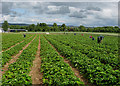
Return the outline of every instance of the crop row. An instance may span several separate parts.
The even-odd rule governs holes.
[[[81,40],[80,43],[77,43],[75,39],[77,38],[73,37],[75,38],[71,37],[71,39],[66,39],[65,37],[61,37],[57,36],[57,37],[50,36],[50,38],[55,39],[55,40],[60,42],[66,45],[67,46],[69,46],[76,51],[82,52],[81,53],[86,55],[90,58],[92,58],[97,59],[101,61],[101,63],[108,64],[114,68],[115,69],[119,69],[120,71],[120,61],[118,59],[118,54],[119,53],[115,54],[111,52],[113,51],[110,51],[111,53],[107,54],[102,52],[106,52],[101,50],[103,50],[103,48],[100,48],[94,45],[92,46],[87,45],[89,44],[85,45],[83,45],[85,44],[81,42],[85,40]]]
[[[70,46],[67,46],[64,44],[52,39],[53,38],[47,37],[47,40],[56,47],[56,48],[61,54],[62,55],[64,56],[71,61],[72,64],[81,71],[82,75],[83,73],[84,75],[89,81],[90,82],[97,85],[101,85],[105,84],[103,85],[108,84],[106,85],[110,84],[109,85],[111,84],[112,85],[116,84],[114,85],[120,84],[120,71],[118,70],[113,70],[113,69],[110,65],[106,64],[106,65],[101,63],[99,60],[92,58],[90,58],[86,55],[81,53],[81,52],[73,50]]]
[[[63,41],[67,43],[70,45],[74,44],[72,45],[80,44],[84,47],[88,47],[93,49],[102,53],[108,54],[112,52],[112,53],[117,54],[118,54],[118,37],[106,36],[104,37],[103,42],[104,43],[98,44],[97,42],[97,36],[95,35],[92,37],[96,37],[96,39],[94,41],[90,38],[89,37],[88,35],[80,36],[82,35],[75,35],[77,36],[71,35],[54,35],[56,36],[51,35],[50,37],[59,39],[60,41],[63,40],[61,41],[65,40]],[[72,44],[69,43],[73,42],[72,43]]]
[[[64,61],[63,57],[60,57],[57,52],[48,42],[42,35],[41,38],[41,52],[40,54],[42,59],[41,64],[41,72],[43,72],[43,84],[46,85],[60,85],[58,86],[65,85],[70,85],[74,86],[77,85],[77,86],[82,84],[83,86],[83,82],[79,81],[81,80],[75,76],[74,73],[68,64],[64,62]]]
[[[8,62],[12,57],[14,55],[18,53],[19,53],[19,51],[23,49],[23,47],[31,41],[35,36],[34,34],[34,36],[30,38],[19,44],[14,47],[13,47],[9,50],[2,52],[2,60],[1,61],[3,67],[4,63],[5,65],[7,61]]]
[[[97,37],[99,36],[95,35],[92,37],[96,38],[94,41],[90,38],[89,37],[88,35],[84,35],[84,36],[79,35],[75,36],[71,35],[70,36],[66,36],[62,37],[63,36],[59,36],[57,37],[61,38],[59,37],[67,39],[67,41],[74,41],[75,45],[76,43],[79,44],[83,45],[83,47],[86,46],[84,47],[89,47],[93,49],[102,53],[108,54],[112,52],[112,53],[117,54],[118,52],[117,53],[118,49],[118,37],[106,36],[104,38],[101,44],[98,44],[97,42]]]
[[[19,85],[19,86],[26,85],[32,85],[32,83],[31,76],[29,76],[30,68],[31,68],[33,64],[33,60],[35,59],[36,52],[38,48],[39,39],[39,35],[37,35],[37,36],[33,41],[22,53],[19,57],[20,58],[15,61],[17,62],[15,62],[10,65],[9,66],[8,71],[5,72],[2,77],[2,86],[10,85],[14,86]]]
[[[32,34],[27,34],[27,35],[24,39],[23,34],[3,34],[2,37],[2,50],[6,50],[7,49],[13,45],[15,45],[17,43],[21,42],[21,41],[26,39],[30,37],[31,35]]]

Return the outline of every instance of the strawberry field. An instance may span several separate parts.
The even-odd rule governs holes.
[[[1,80],[1,84],[2,86],[11,85],[30,85],[34,84],[47,85],[56,85],[60,86],[69,85],[75,86],[88,85],[88,86],[95,85],[95,86],[100,85],[115,85],[115,86],[120,84],[120,59],[118,53],[119,49],[118,45],[119,43],[118,39],[120,39],[116,36],[109,36],[105,35],[103,39],[102,43],[97,43],[97,37],[100,35],[86,34],[82,35],[77,33],[76,35],[72,34],[54,34],[50,35],[40,34],[26,34],[26,36],[24,39],[23,34],[2,34],[2,56],[0,61],[1,63],[1,73],[2,75]],[[40,62],[35,64],[36,58],[40,58]],[[91,40],[93,39],[88,36],[91,36],[95,38],[95,40]],[[41,77],[37,77],[36,75],[37,74]],[[37,69],[33,70],[33,67]],[[31,73],[31,71],[34,71],[34,73]]]

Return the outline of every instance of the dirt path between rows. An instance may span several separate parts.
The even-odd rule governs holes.
[[[69,64],[69,65],[74,73],[75,73],[75,76],[79,78],[83,83],[84,81],[84,85],[89,86],[96,86],[88,82],[88,80],[84,78],[82,74],[80,74],[80,71],[73,66],[69,60],[65,59],[65,57],[61,55],[55,47],[44,37],[53,48],[57,51],[60,56],[64,58],[64,62],[68,64]]]
[[[9,48],[5,50],[2,50],[2,52],[8,51],[9,50],[19,44],[25,41],[26,40],[31,38],[32,37],[34,36],[32,36],[30,37],[28,38],[23,40],[23,41],[20,42],[14,45],[13,45]]]
[[[18,54],[14,56],[12,56],[12,59],[7,63],[6,63],[2,69],[2,71],[3,69],[2,74],[6,73],[4,72],[7,71],[10,64],[15,63],[13,62],[17,62],[16,61],[23,51],[24,50],[27,48],[36,37],[36,36],[25,46],[24,46],[22,50],[20,50]]]
[[[40,35],[39,37],[39,43],[37,52],[35,60],[33,62],[33,67],[32,67],[29,75],[31,76],[33,86],[34,85],[38,85],[36,84],[42,85],[43,81],[42,83],[42,78],[43,74],[40,72],[41,64],[40,51]]]

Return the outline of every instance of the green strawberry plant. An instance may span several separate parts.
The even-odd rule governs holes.
[[[66,63],[64,61],[63,57],[60,57],[56,51],[48,42],[42,35],[41,38],[41,54],[40,52],[42,60],[41,63],[42,63],[41,66],[41,72],[43,72],[43,84],[46,85],[57,85],[61,86],[62,85],[67,85],[65,86],[69,85],[76,86],[83,84],[81,85],[84,85],[82,81],[80,81],[80,79],[75,76],[73,71],[71,70],[70,66]]]
[[[93,51],[94,50],[94,48],[90,50],[89,45],[84,45],[84,44],[82,44],[84,48],[80,49],[82,46],[80,46],[80,48],[78,46],[81,45],[81,43],[79,43],[75,45],[74,43],[72,42],[75,38],[74,39],[71,38],[71,39],[69,38],[69,40],[66,39],[68,37],[66,36],[66,38],[65,38],[65,36],[64,37],[60,36],[60,39],[58,38],[59,37],[58,35],[57,36],[54,35],[54,36],[53,35],[45,35],[46,38],[47,38],[47,40],[54,45],[54,47],[56,47],[56,49],[58,49],[59,52],[64,56],[71,61],[72,64],[74,64],[75,67],[78,68],[81,71],[82,74],[84,74],[84,77],[86,77],[89,81],[90,82],[97,85],[100,85],[101,84],[101,85],[105,85],[105,84],[118,85],[120,80],[120,71],[118,67],[120,66],[120,64],[119,64],[119,60],[117,60],[117,57],[113,55],[114,54],[106,55],[110,57],[107,59],[105,57],[101,57],[104,58],[103,60],[103,62],[105,61],[105,62],[107,62],[107,63],[102,63],[102,59],[99,56],[101,52]],[[116,63],[118,63],[118,64],[115,64],[115,65],[118,65],[117,69],[114,69],[116,66],[112,66],[111,63],[115,63],[110,60],[114,59],[113,61],[115,61]],[[71,44],[68,46],[68,43],[64,42],[66,40],[68,42],[69,40],[72,40],[69,42]],[[74,49],[74,45],[76,46],[77,50]],[[102,45],[96,46],[96,47],[102,47]],[[84,50],[84,52],[82,52],[82,49]],[[85,52],[88,51],[89,48],[89,52]],[[85,46],[87,46],[86,48]],[[103,55],[105,55],[104,53]],[[104,60],[104,59],[106,59],[106,60]],[[100,50],[101,48],[99,49]],[[64,40],[62,41],[62,40]],[[92,52],[91,51],[92,50]],[[110,62],[112,62],[110,63]],[[96,44],[97,45],[97,44]],[[95,46],[94,46],[95,47]],[[78,47],[78,48],[77,48]],[[92,47],[91,47],[92,48]],[[110,48],[110,47],[109,48]],[[87,49],[88,48],[88,49]],[[79,50],[80,49],[80,50]],[[94,53],[93,52],[94,52]],[[116,60],[116,61],[115,60]],[[116,72],[117,71],[117,72]]]
[[[33,61],[35,58],[36,52],[38,48],[39,39],[39,35],[37,35],[37,36],[31,43],[22,53],[16,61],[16,62],[13,63],[9,65],[8,69],[2,76],[2,84],[3,86],[10,85],[32,85],[31,75],[30,77],[29,74],[30,70],[31,72],[30,68],[32,67]],[[29,41],[31,40],[26,40]]]

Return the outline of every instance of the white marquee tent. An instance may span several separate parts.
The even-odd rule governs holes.
[[[4,31],[0,26],[0,33],[4,32]]]

